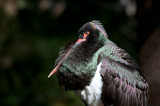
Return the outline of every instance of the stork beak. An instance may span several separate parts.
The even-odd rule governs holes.
[[[51,76],[57,71],[64,60],[68,55],[70,52],[72,48],[71,47],[65,56],[64,56],[58,64],[51,72],[48,76],[49,79],[50,77]],[[83,42],[81,41],[86,41],[86,39],[84,38],[80,38],[76,41],[75,45],[77,43]]]
[[[54,74],[59,68],[59,66],[62,64],[58,64],[51,72],[48,76],[48,78]]]
[[[70,49],[69,50],[67,53],[61,60],[58,64],[51,72],[48,76],[48,78],[54,74],[59,68],[61,64],[68,55],[70,52],[72,48]]]
[[[78,39],[76,42],[76,43],[79,42],[86,41],[86,39]]]

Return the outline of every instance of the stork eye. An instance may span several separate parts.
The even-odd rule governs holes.
[[[86,38],[90,33],[91,32],[87,31],[83,34],[84,38]]]

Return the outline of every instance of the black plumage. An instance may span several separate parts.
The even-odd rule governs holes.
[[[149,86],[141,72],[139,67],[128,53],[124,50],[118,47],[118,46],[108,39],[108,36],[102,24],[98,21],[91,21],[82,26],[79,31],[80,37],[78,41],[74,41],[66,46],[59,52],[59,56],[56,61],[56,67],[53,71],[49,76],[58,70],[57,74],[58,80],[60,85],[63,85],[66,90],[74,90],[74,91],[86,89],[86,86],[90,86],[95,75],[98,65],[101,64],[100,69],[100,73],[102,80],[103,84],[101,88],[97,88],[102,91],[100,96],[100,101],[102,101],[103,105],[106,106],[149,106],[148,100],[149,98],[148,94],[149,90]],[[91,104],[86,98],[80,98],[88,105],[93,105],[98,106],[98,104]],[[87,96],[91,96],[88,93]],[[95,91],[93,94],[97,92]]]

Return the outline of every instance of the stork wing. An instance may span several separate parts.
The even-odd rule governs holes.
[[[127,67],[126,65],[113,61],[109,59],[106,59],[102,61],[101,70],[101,74],[103,82],[102,93],[102,102],[106,105],[125,106],[148,106],[148,93],[149,87],[143,76],[134,68],[130,67]]]

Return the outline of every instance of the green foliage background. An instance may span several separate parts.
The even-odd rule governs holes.
[[[135,58],[136,56],[136,43],[137,39],[136,32],[136,28],[137,22],[134,15],[127,15],[125,11],[125,7],[117,0],[90,0],[86,1],[80,0],[14,0],[16,1],[8,0],[0,0],[0,99],[0,106],[13,105],[17,105],[38,106],[42,105],[55,106],[82,106],[84,105],[78,98],[74,96],[74,93],[69,91],[65,92],[63,88],[59,86],[55,75],[48,79],[47,77],[50,72],[54,67],[54,62],[56,59],[59,50],[62,46],[71,41],[77,39],[77,32],[81,26],[85,23],[89,21],[96,20],[100,20],[103,24],[108,34],[109,38],[113,41],[119,46],[127,51]]]

